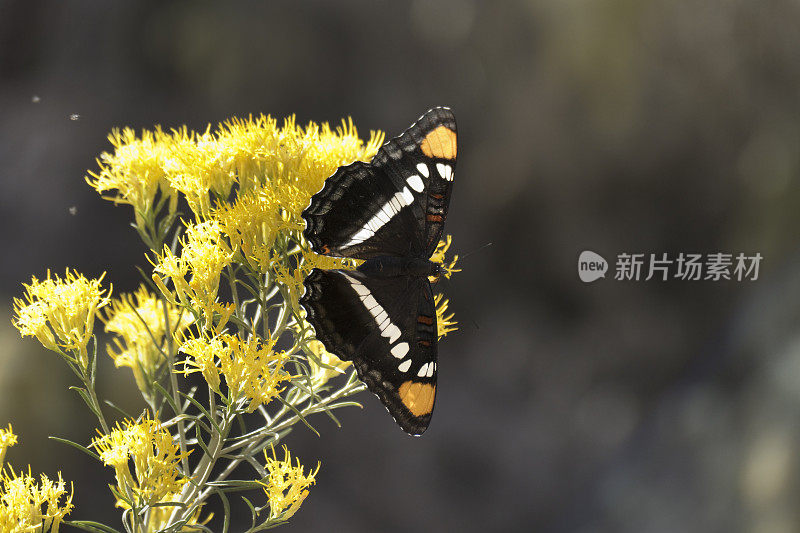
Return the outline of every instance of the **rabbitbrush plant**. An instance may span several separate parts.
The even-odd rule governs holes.
[[[301,212],[338,166],[372,158],[384,139],[378,131],[362,142],[350,120],[334,130],[326,124],[300,127],[290,118],[280,126],[270,116],[226,121],[213,132],[196,133],[183,128],[167,132],[159,128],[136,135],[132,129],[114,130],[109,137],[114,151],[99,155],[98,166],[85,181],[107,200],[132,206],[133,226],[146,248],[142,285],[133,292],[114,297],[101,278],[91,280],[74,270],[32,279],[15,303],[13,323],[23,336],[32,336],[67,363],[80,384],[74,388],[98,421],[97,435],[80,444],[59,438],[109,467],[110,486],[127,533],[209,531],[206,505],[212,497],[222,501],[224,531],[230,526],[230,496],[242,494],[252,516],[250,532],[281,524],[299,510],[320,470],[319,463],[309,469],[293,458],[283,440],[298,423],[318,434],[309,417],[322,412],[338,424],[334,410],[357,403],[349,398],[365,388],[350,365],[337,359],[316,340],[299,304],[305,275],[313,268],[355,268],[356,261],[321,256],[311,252],[303,238]],[[5,465],[0,476],[0,531],[57,531],[63,525],[94,532],[122,531],[94,521],[68,521],[74,489],[61,479],[39,478]],[[143,401],[140,413],[127,416],[96,394],[97,366],[108,361],[130,369]],[[445,300],[436,297],[440,336],[455,328]],[[0,431],[0,466],[16,438],[10,426]],[[99,351],[95,326],[102,322],[111,341]],[[450,240],[448,236],[432,259],[443,263]],[[189,386],[185,373],[201,375],[201,386]],[[243,465],[249,468],[250,478],[234,479]]]

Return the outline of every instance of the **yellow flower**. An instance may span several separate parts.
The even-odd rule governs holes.
[[[179,257],[173,254],[166,246],[162,254],[156,256],[156,260],[153,262],[154,272],[152,279],[162,293],[172,304],[177,305],[178,301],[185,306],[189,305],[186,295],[189,291],[189,286],[186,280],[189,270],[189,265]],[[177,302],[172,292],[166,286],[166,282],[171,280],[178,297]]]
[[[13,323],[23,336],[35,336],[46,348],[56,351],[66,350],[75,352],[74,362],[85,368],[88,362],[87,345],[93,333],[94,322],[98,309],[109,303],[108,293],[99,287],[104,274],[98,279],[89,280],[77,272],[67,270],[64,278],[48,273],[47,279],[40,281],[34,277],[29,285],[25,285],[25,300],[14,298],[15,317]]]
[[[217,294],[221,272],[230,262],[232,254],[222,239],[221,228],[217,221],[211,220],[197,224],[187,226],[186,235],[182,244],[181,260],[188,265],[191,276],[189,286],[195,296],[196,300],[205,303],[215,301]]]
[[[189,356],[184,361],[184,368],[183,373],[187,374],[199,371],[212,390],[218,394],[222,394],[220,388],[221,382],[219,364],[217,358],[226,357],[230,357],[229,349],[223,343],[221,338],[217,337],[212,339],[196,338],[191,338],[185,341],[180,348],[179,351]]]
[[[454,313],[447,314],[449,300],[443,298],[443,294],[438,294],[434,296],[434,303],[436,307],[438,334],[439,339],[445,336],[449,333],[457,330],[457,326],[458,322],[453,320],[454,316]]]
[[[12,533],[33,532],[47,532],[58,533],[60,524],[73,508],[72,502],[73,492],[66,489],[65,483],[59,472],[57,481],[50,480],[47,476],[41,474],[39,483],[28,473],[16,473],[8,467],[0,476],[0,531]]]
[[[113,154],[103,152],[97,161],[100,168],[97,173],[90,172],[86,179],[87,183],[102,194],[113,190],[117,191],[114,196],[105,198],[117,204],[130,204],[134,209],[137,223],[141,224],[143,217],[148,217],[154,209],[159,190],[169,200],[170,212],[175,212],[177,197],[176,191],[166,180],[167,169],[171,166],[171,152],[170,147],[173,142],[173,137],[158,128],[153,132],[143,130],[141,138],[137,138],[135,132],[128,127],[122,130],[114,129],[108,138],[115,149]]]
[[[59,351],[58,345],[52,330],[48,323],[48,315],[49,307],[46,302],[40,301],[29,302],[27,305],[22,300],[14,299],[16,317],[12,319],[14,325],[20,332],[22,336],[35,336],[44,347],[53,351]]]
[[[200,371],[212,389],[220,395],[220,374],[224,377],[227,387],[229,404],[241,400],[248,400],[247,412],[252,412],[260,405],[266,405],[282,391],[281,384],[292,377],[282,368],[289,356],[286,352],[274,352],[274,341],[265,342],[254,337],[246,342],[234,336],[224,333],[210,340],[194,338],[187,340],[179,350],[190,356],[184,362],[184,373]]]
[[[279,231],[287,229],[296,229],[282,217],[282,198],[269,187],[260,187],[259,189],[245,192],[239,195],[235,202],[222,204],[214,213],[214,217],[219,223],[222,231],[229,240],[230,248],[235,252],[237,260],[249,266],[252,271],[267,272],[271,259],[271,250]]]
[[[175,142],[170,145],[171,165],[165,177],[170,185],[183,194],[195,215],[204,218],[210,212],[213,198],[227,198],[235,181],[235,176],[228,164],[224,148],[215,135],[210,132],[210,127],[202,134],[190,133],[184,128],[172,136],[180,135],[180,142]]]
[[[8,429],[0,429],[0,468],[2,468],[6,451],[9,448],[13,446],[17,443],[17,436],[13,434],[11,424],[9,424]]]
[[[215,316],[221,316],[225,321],[218,321],[217,329],[221,329],[234,309],[220,304],[217,300],[220,278],[223,269],[230,264],[233,254],[223,239],[219,222],[212,220],[195,224],[189,224],[182,242],[181,256],[175,256],[166,246],[162,255],[156,257],[154,281],[167,298],[173,299],[172,293],[166,288],[166,278],[171,279],[179,300],[183,306],[202,310],[205,317],[205,325],[211,328]]]
[[[222,161],[226,162],[228,170],[237,176],[240,191],[254,190],[270,185],[278,193],[286,196],[283,206],[295,221],[299,221],[300,212],[307,206],[311,195],[320,189],[324,180],[343,164],[348,164],[357,159],[368,161],[373,157],[383,142],[383,133],[372,132],[366,145],[359,137],[352,121],[344,122],[333,131],[327,123],[320,125],[311,122],[304,128],[296,124],[294,117],[287,118],[279,129],[276,119],[262,115],[256,118],[233,119],[221,125],[217,132],[218,146],[224,147]],[[296,188],[296,193],[291,191],[292,187]]]
[[[458,259],[458,255],[454,255],[452,261],[446,263],[445,255],[452,243],[452,239],[450,235],[447,235],[445,239],[440,241],[430,259],[430,262],[439,263],[444,272],[444,276],[449,279],[453,273],[462,271],[454,267]]]
[[[296,313],[300,313],[300,307],[299,300],[304,292],[304,288],[303,281],[311,269],[308,261],[305,261],[299,266],[293,269],[284,265],[276,259],[273,263],[272,272],[275,280],[284,286],[288,292],[288,303]]]
[[[285,456],[283,460],[277,460],[274,448],[271,458],[265,450],[266,466],[268,473],[267,477],[260,482],[264,487],[270,506],[270,517],[286,520],[295,514],[308,494],[308,487],[315,483],[315,477],[321,466],[318,462],[316,469],[304,474],[304,469],[298,458],[296,467],[292,465],[291,457],[288,449],[284,446]]]
[[[191,319],[186,312],[170,303],[166,303],[166,314],[169,324],[165,320],[165,305],[142,284],[133,294],[125,294],[120,299],[112,300],[110,307],[106,309],[105,317],[106,331],[118,335],[113,340],[114,345],[106,347],[117,368],[125,366],[132,368],[139,389],[143,392],[148,391],[166,361],[165,352],[168,338],[181,333],[191,324]]]
[[[242,396],[248,398],[250,402],[246,410],[251,413],[260,405],[266,405],[282,391],[281,383],[289,379],[290,375],[284,371],[283,366],[288,359],[288,354],[282,351],[278,352],[273,351],[274,342],[270,341],[265,344],[259,339],[253,337],[247,342],[241,341],[238,337],[223,335],[224,340],[231,351],[230,357],[221,357],[221,370],[225,378],[230,391],[237,396]]]
[[[117,482],[115,489],[119,497],[117,505],[125,509],[138,508],[164,501],[167,496],[178,492],[186,481],[180,470],[180,461],[184,456],[180,454],[178,447],[169,431],[157,421],[145,418],[139,422],[126,419],[122,425],[118,424],[110,433],[94,439],[92,445],[98,452],[102,461],[107,465],[114,468]]]

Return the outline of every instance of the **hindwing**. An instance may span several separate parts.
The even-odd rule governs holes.
[[[360,378],[372,392],[376,394],[403,430],[414,435],[420,435],[427,429],[435,401],[437,374],[437,331],[436,314],[430,284],[426,278],[407,276],[384,278],[373,277],[359,271],[329,270],[314,269],[305,280],[305,293],[301,300],[309,321],[314,326],[316,338],[324,344],[326,349],[343,360],[352,361]]]

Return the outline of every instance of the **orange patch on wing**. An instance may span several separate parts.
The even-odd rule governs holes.
[[[433,319],[434,318],[423,315],[419,315],[417,320],[420,323],[431,325],[433,324]]]
[[[421,149],[426,156],[447,159],[456,159],[457,145],[456,133],[443,125],[441,125],[436,128],[427,134],[420,146]]]
[[[327,255],[331,253],[331,251],[328,245],[326,244],[322,246],[322,253]]]
[[[443,220],[442,216],[440,215],[433,215],[429,214],[428,216],[427,214],[427,220],[433,222],[442,222]]]
[[[399,387],[398,391],[400,398],[403,403],[413,415],[417,417],[430,414],[434,403],[436,386],[431,384],[411,381],[406,381]]]

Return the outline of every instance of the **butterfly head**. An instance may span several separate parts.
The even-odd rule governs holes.
[[[431,283],[436,283],[440,280],[441,276],[445,274],[446,272],[442,265],[438,263],[431,262],[431,270],[428,276]]]

